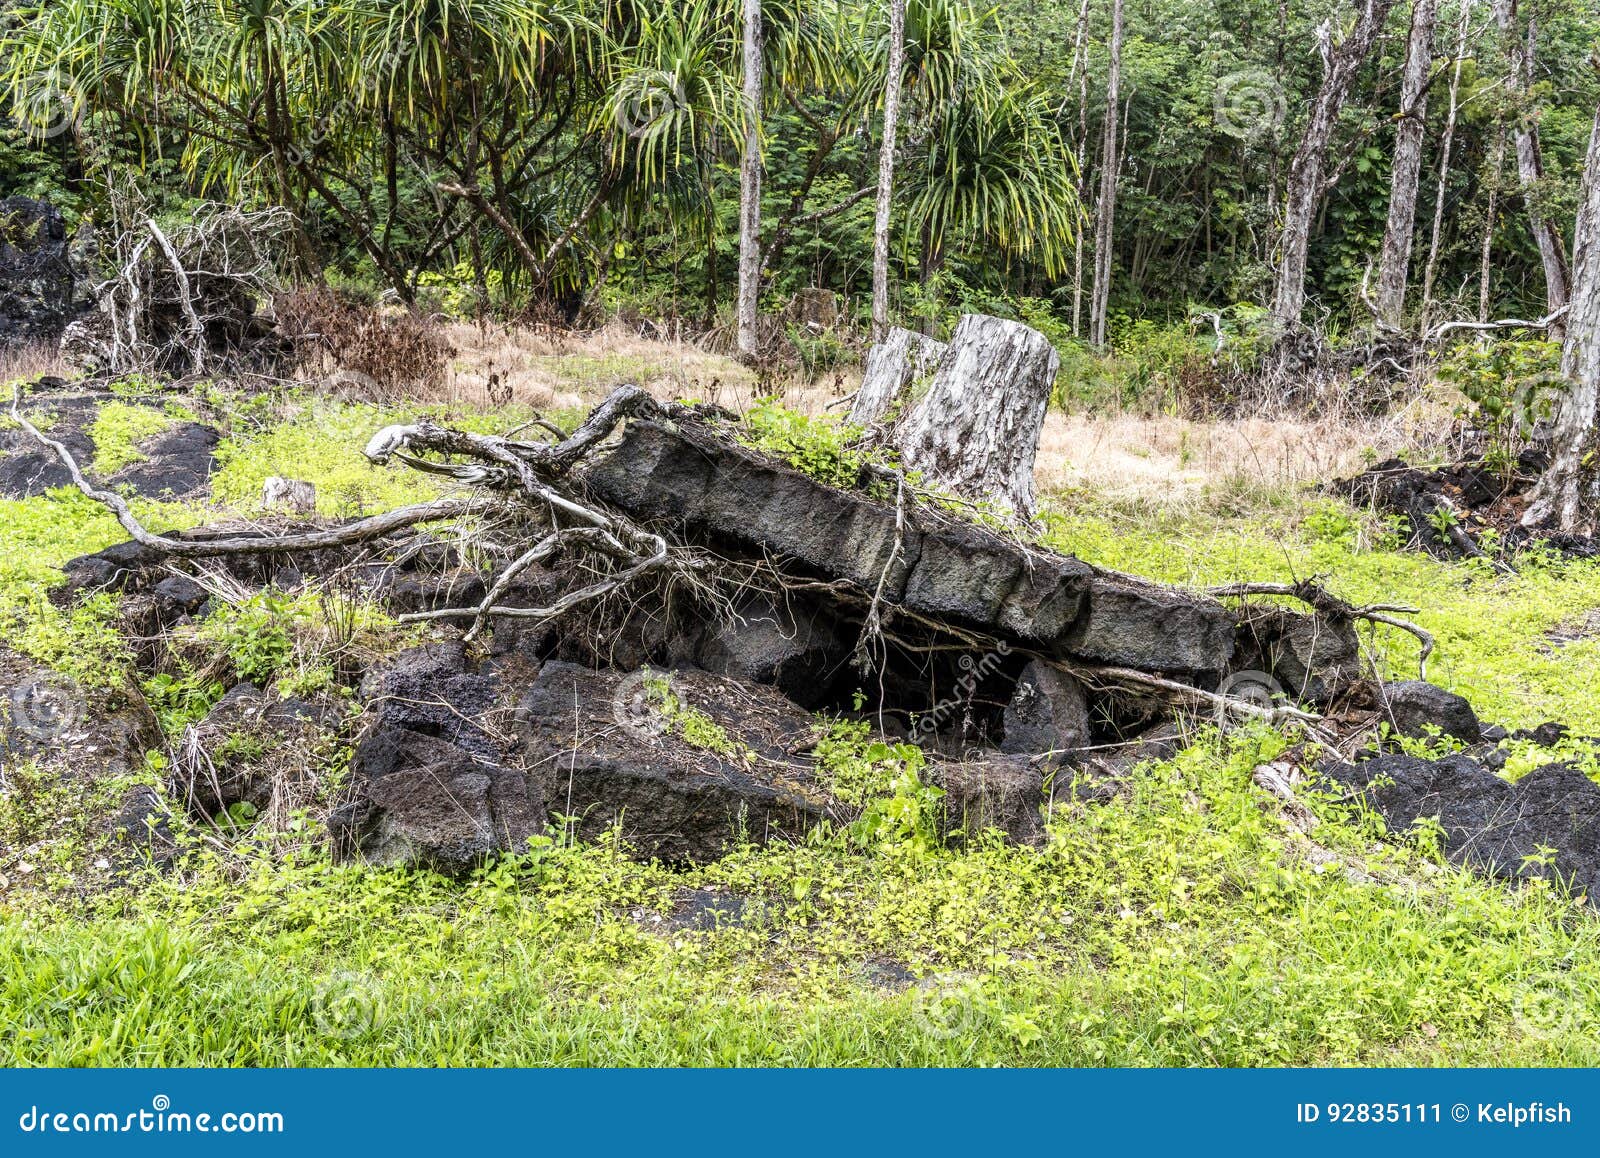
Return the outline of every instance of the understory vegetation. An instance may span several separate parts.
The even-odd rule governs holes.
[[[1107,569],[1174,585],[1319,584],[1341,629],[1355,619],[1374,676],[1427,680],[1468,698],[1484,725],[1570,728],[1482,741],[1490,789],[1562,761],[1600,783],[1600,557],[1584,558],[1579,481],[1593,506],[1600,338],[1600,16],[1577,0],[501,0],[0,0],[0,387],[40,423],[94,444],[81,464],[151,531],[331,525],[478,488],[501,505],[411,512],[436,571],[321,581],[250,543],[252,571],[171,574],[174,590],[62,597],[65,565],[129,538],[105,505],[69,486],[0,503],[0,691],[12,697],[46,672],[83,714],[121,729],[93,754],[5,746],[23,705],[0,703],[0,1065],[1600,1065],[1600,925],[1590,904],[1538,875],[1495,880],[1448,857],[1438,820],[1391,832],[1363,800],[1307,775],[1325,735],[1292,706],[1249,723],[1203,710],[1245,624],[1207,619],[1217,662],[1078,667],[1078,610],[1021,611],[1080,698],[1036,759],[1093,751],[1090,713],[1149,758],[1097,783],[1046,785],[1052,809],[1037,848],[944,829],[941,738],[885,728],[883,659],[874,732],[837,643],[813,700],[773,692],[807,744],[773,755],[647,670],[642,694],[655,726],[730,779],[802,751],[823,792],[809,836],[687,866],[650,861],[520,784],[534,837],[504,856],[465,841],[461,875],[343,863],[331,835],[362,774],[356,751],[389,693],[362,688],[383,658],[444,639],[459,663],[412,677],[471,683],[494,653],[516,683],[557,651],[539,625],[601,635],[613,602],[740,601],[830,587],[864,670],[884,632],[909,509],[958,517]],[[623,384],[625,405],[745,468],[756,451],[833,487],[864,491],[895,538],[874,594],[851,578],[796,577],[765,539],[724,560],[583,489],[624,412],[562,463],[559,441]],[[1421,469],[1468,463],[1495,498],[1368,509],[1326,485],[1397,457]],[[965,607],[896,641],[942,681],[984,643]],[[884,409],[850,423],[873,347],[912,352]],[[172,862],[129,864],[107,814],[171,838]],[[189,436],[192,489],[128,482]],[[1400,738],[1363,719],[1378,745],[1435,758],[1462,747],[1439,727]],[[923,440],[937,456],[889,438],[943,382],[950,393]],[[942,490],[930,478],[982,445],[983,482]],[[817,489],[776,467],[787,522]],[[477,629],[514,605],[537,644]],[[1029,690],[1009,667],[982,734]],[[480,781],[489,759],[414,728]],[[923,357],[973,315],[989,337]],[[1295,777],[1288,799],[1256,781],[1273,760]],[[1400,604],[1422,635],[1361,617]],[[1131,686],[1162,708],[1113,719]],[[956,429],[981,393],[989,438]],[[554,570],[588,589],[524,594]],[[1181,746],[1163,735],[1167,695],[1180,702]],[[1541,472],[1574,496],[1558,517],[1541,483]]]
[[[1191,722],[1197,743],[1174,759],[1144,764],[1111,802],[1059,804],[1040,850],[983,839],[948,848],[933,839],[917,748],[875,741],[860,725],[823,723],[822,767],[860,816],[791,847],[750,848],[688,872],[632,861],[608,838],[584,845],[554,834],[463,879],[330,863],[314,822],[326,794],[271,825],[247,815],[183,829],[190,853],[177,869],[119,879],[97,869],[105,836],[64,818],[90,816],[100,796],[161,779],[161,752],[108,785],[53,781],[8,763],[0,803],[0,1021],[8,1064],[763,1064],[1593,1064],[1600,1011],[1600,927],[1577,901],[1537,879],[1509,887],[1445,863],[1429,826],[1393,834],[1352,799],[1310,796],[1321,857],[1250,780],[1257,764],[1298,751],[1294,729],[1218,728],[1205,716]],[[1241,496],[1228,486],[1167,514],[1070,489],[1045,501],[1043,543],[1107,566],[1182,584],[1325,576],[1345,598],[1411,601],[1440,644],[1429,677],[1471,697],[1484,719],[1517,728],[1559,718],[1580,733],[1600,732],[1600,714],[1584,676],[1600,658],[1600,635],[1560,631],[1600,605],[1600,565],[1525,551],[1514,574],[1399,550],[1393,528],[1378,516],[1291,486]],[[71,491],[0,505],[0,602],[12,647],[65,673],[96,697],[126,696],[127,644],[117,633],[112,595],[61,610],[45,597],[65,560],[124,538],[105,510]],[[335,514],[370,511],[401,500],[400,482],[360,458],[361,438],[397,412],[289,393],[256,403],[261,421],[235,420],[209,506],[141,504],[141,515],[169,527],[257,509],[260,479],[293,466]],[[299,695],[328,656],[323,612],[297,599],[255,596],[207,619],[194,642],[245,676]],[[756,440],[827,478],[848,458],[836,424],[767,405],[757,410]],[[222,690],[173,680],[142,692],[173,735]],[[668,720],[693,744],[722,751],[730,738],[691,704],[672,702]],[[1415,675],[1415,641],[1378,628],[1371,650],[1392,676]],[[503,429],[517,416],[455,406],[453,423]],[[1511,777],[1552,753],[1508,742]],[[318,792],[336,792],[344,753],[325,753]],[[395,647],[394,628],[362,612],[369,645]]]

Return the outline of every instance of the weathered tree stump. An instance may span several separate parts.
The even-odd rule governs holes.
[[[868,427],[883,421],[889,415],[896,400],[915,392],[916,384],[933,373],[946,350],[945,344],[907,329],[896,327],[890,330],[883,341],[873,346],[867,356],[863,380],[848,417],[850,424]]]
[[[925,364],[932,343],[916,344],[895,334],[870,357],[863,395],[870,384],[874,394],[865,405],[885,414],[896,400],[903,400],[903,416],[879,432],[879,440],[897,449],[906,468],[921,472],[932,485],[959,496],[1009,510],[1026,519],[1034,514],[1033,471],[1041,430],[1060,359],[1046,337],[1022,323],[981,315],[966,315],[961,318],[925,390],[911,388],[920,378],[914,367]],[[880,407],[879,398],[896,381],[900,388]]]

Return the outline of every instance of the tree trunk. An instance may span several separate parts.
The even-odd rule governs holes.
[[[1094,269],[1091,300],[1091,344],[1098,348],[1105,345],[1111,274],[1115,204],[1120,157],[1118,128],[1121,57],[1124,27],[1124,0],[1113,0],[1111,33],[1099,195],[1097,200]]]
[[[902,388],[906,415],[887,432],[885,439],[898,449],[905,468],[921,472],[928,483],[962,497],[991,504],[1031,520],[1035,507],[1033,471],[1042,426],[1060,361],[1048,338],[1021,323],[982,315],[961,317],[924,394]],[[911,384],[917,376],[901,372],[896,379]]]
[[[947,347],[934,339],[901,327],[894,327],[868,352],[862,384],[857,393],[847,421],[852,425],[868,427],[888,417],[896,401],[911,392],[918,381],[924,379],[935,370]]]
[[[1588,150],[1574,242],[1574,291],[1563,350],[1562,374],[1555,434],[1555,456],[1522,520],[1525,526],[1557,525],[1564,532],[1594,535],[1600,506],[1600,463],[1595,462],[1600,440],[1600,111],[1597,107]]]
[[[1504,165],[1505,129],[1503,122],[1496,120],[1495,141],[1489,165],[1489,194],[1480,255],[1479,299],[1478,318],[1479,323],[1488,321],[1490,312],[1491,266],[1493,239],[1497,224],[1500,183]]]
[[[874,236],[872,320],[874,340],[882,340],[888,329],[889,296],[888,289],[888,268],[891,204],[897,132],[905,53],[905,22],[906,0],[889,0],[890,32],[888,71],[885,88],[883,134],[880,154]]]
[[[1401,119],[1397,128],[1392,167],[1391,191],[1386,228],[1381,254],[1376,302],[1378,313],[1383,320],[1398,325],[1403,316],[1416,213],[1426,121],[1426,89],[1431,62],[1437,0],[1414,0],[1406,63],[1401,90]]]
[[[1439,171],[1428,253],[1425,265],[1419,327],[1425,334],[1430,320],[1433,288],[1436,276],[1445,201],[1454,136],[1460,109],[1460,86],[1467,45],[1467,39],[1473,5],[1470,0],[1462,0],[1459,27],[1451,82],[1449,88],[1448,112],[1440,148]]]
[[[738,353],[746,361],[755,361],[760,353],[757,324],[761,263],[760,232],[761,168],[762,45],[763,36],[760,0],[744,0],[743,79],[742,95],[746,120],[741,165],[739,282],[737,303]]]
[[[1525,107],[1531,95],[1537,40],[1537,20],[1530,14],[1524,38],[1519,36],[1516,28],[1519,0],[1494,0],[1494,12],[1510,57],[1510,91],[1524,107],[1518,107],[1514,131],[1519,183],[1523,193],[1529,226],[1540,255],[1546,282],[1546,314],[1552,314],[1568,303],[1570,295],[1570,272],[1563,239],[1557,226],[1545,217],[1540,201],[1544,173],[1537,117],[1532,109]],[[1557,318],[1547,331],[1552,339],[1561,340],[1566,322]]]
[[[1302,140],[1291,162],[1275,278],[1272,315],[1284,329],[1297,327],[1304,307],[1309,244],[1312,225],[1325,191],[1326,155],[1336,123],[1356,75],[1372,49],[1395,0],[1363,0],[1357,20],[1344,40],[1336,47],[1331,44],[1331,25],[1323,25],[1324,77],[1313,101]]]
[[[1088,200],[1083,165],[1087,149],[1087,39],[1089,8],[1088,0],[1080,0],[1072,61],[1069,73],[1069,89],[1076,83],[1079,95],[1075,156],[1078,162],[1075,186],[1080,204],[1087,204]],[[1072,333],[1075,338],[1081,336],[1083,282],[1084,231],[1078,227],[1074,232]]]

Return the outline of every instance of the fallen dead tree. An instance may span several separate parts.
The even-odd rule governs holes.
[[[901,489],[894,503],[828,486],[736,443],[715,410],[659,403],[636,387],[622,387],[596,408],[572,435],[541,441],[472,434],[428,423],[385,428],[371,438],[365,452],[374,463],[394,462],[462,484],[468,491],[333,527],[286,533],[154,535],[140,524],[122,496],[94,485],[66,449],[32,425],[14,398],[12,418],[59,457],[81,492],[110,509],[135,542],[156,556],[183,559],[308,552],[373,542],[423,525],[491,512],[514,523],[525,542],[487,582],[476,601],[411,613],[407,620],[462,622],[469,642],[497,619],[551,620],[648,580],[690,581],[718,599],[808,600],[859,632],[848,652],[860,670],[864,644],[890,642],[906,651],[1010,647],[1085,676],[1206,700],[1233,666],[1243,619],[1216,598],[1267,595],[1298,598],[1341,630],[1358,617],[1403,628],[1431,647],[1426,633],[1380,608],[1351,608],[1313,584],[1248,586],[1193,593],[1111,573],[977,526]],[[529,569],[544,568],[558,558],[592,566],[593,579],[536,608],[509,605],[505,597]]]
[[[62,355],[85,371],[110,375],[138,373],[201,376],[271,340],[272,325],[257,312],[276,286],[282,246],[293,226],[293,218],[282,208],[248,212],[231,206],[208,204],[197,207],[190,222],[170,232],[136,203],[118,205],[103,279],[89,290],[94,309],[68,326],[61,342]]]

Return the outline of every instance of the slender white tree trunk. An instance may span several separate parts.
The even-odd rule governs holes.
[[[1419,327],[1425,332],[1429,323],[1441,238],[1444,209],[1455,130],[1459,114],[1461,77],[1466,55],[1467,39],[1473,5],[1471,0],[1462,0],[1452,75],[1449,91],[1447,119],[1440,146],[1439,170],[1428,253],[1425,264]]]
[[[1075,81],[1078,91],[1078,128],[1075,154],[1078,164],[1078,172],[1075,184],[1080,205],[1088,202],[1084,167],[1087,149],[1087,119],[1088,73],[1086,52],[1089,10],[1088,0],[1080,0],[1069,85]],[[1083,287],[1084,229],[1076,228],[1074,234],[1072,331],[1075,338],[1081,336]]]
[[[762,76],[763,35],[760,0],[743,0],[743,100],[746,123],[741,162],[740,235],[739,275],[737,306],[738,352],[747,361],[754,361],[760,352],[757,324],[761,263],[760,240]]]
[[[1540,200],[1544,170],[1536,110],[1526,106],[1530,102],[1537,42],[1537,19],[1530,13],[1524,38],[1518,31],[1519,0],[1494,0],[1494,12],[1510,57],[1510,79],[1512,95],[1523,105],[1518,110],[1513,134],[1517,161],[1519,183],[1523,192],[1528,223],[1540,255],[1546,282],[1547,313],[1553,313],[1569,303],[1570,296],[1570,271],[1562,235],[1556,224],[1546,218]],[[1560,320],[1551,325],[1549,335],[1558,340],[1564,333],[1565,322]]]
[[[1406,63],[1402,81],[1401,112],[1392,161],[1391,189],[1387,222],[1380,260],[1376,300],[1377,311],[1383,320],[1398,325],[1403,317],[1416,214],[1426,122],[1426,87],[1431,63],[1437,0],[1414,0]]]
[[[1100,348],[1106,343],[1114,232],[1115,201],[1120,164],[1119,129],[1121,56],[1124,28],[1124,0],[1112,0],[1112,21],[1100,182],[1096,211],[1096,229],[1091,308],[1091,344]]]
[[[1311,228],[1325,189],[1326,158],[1333,131],[1354,79],[1373,48],[1395,0],[1362,0],[1355,24],[1340,44],[1333,46],[1331,24],[1321,30],[1325,74],[1311,105],[1309,117],[1290,167],[1275,275],[1272,313],[1279,325],[1288,330],[1298,326],[1305,303],[1305,288]]]
[[[1562,372],[1565,381],[1556,420],[1554,460],[1542,480],[1522,521],[1528,527],[1553,523],[1567,533],[1594,534],[1600,507],[1600,465],[1595,461],[1600,444],[1600,111],[1597,107],[1590,138],[1574,241],[1573,294],[1563,349]]]
[[[1488,322],[1490,308],[1491,276],[1491,261],[1494,235],[1498,221],[1500,183],[1503,170],[1506,132],[1503,122],[1497,120],[1495,131],[1495,141],[1488,169],[1489,194],[1480,253],[1480,268],[1478,322]]]
[[[906,0],[889,0],[890,32],[887,76],[885,86],[883,134],[880,152],[874,237],[872,317],[874,341],[882,341],[888,330],[889,304],[889,251],[891,210],[896,144],[905,54],[905,24]]]

